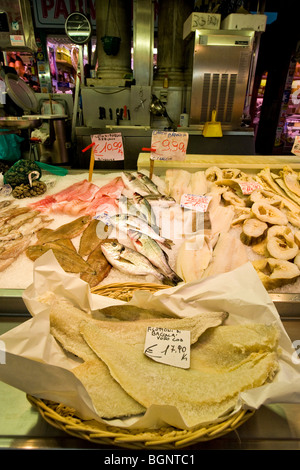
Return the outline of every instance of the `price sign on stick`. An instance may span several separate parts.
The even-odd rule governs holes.
[[[150,179],[152,179],[154,168],[154,160],[177,160],[182,161],[185,159],[188,141],[188,133],[183,133],[163,131],[153,131],[152,135],[150,161]]]
[[[94,156],[95,161],[117,161],[124,160],[124,153],[122,137],[121,133],[109,133],[107,134],[103,134],[93,135],[92,137]]]
[[[188,133],[183,133],[163,131],[153,131],[152,135],[151,148],[151,159],[156,160],[177,160],[182,161],[185,159],[188,141]]]

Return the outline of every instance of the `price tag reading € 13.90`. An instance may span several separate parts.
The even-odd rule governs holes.
[[[94,149],[94,159],[98,161],[102,160],[109,161],[115,161],[124,160],[124,153],[122,137],[122,133],[109,133],[107,134],[98,134],[91,137]]]
[[[184,330],[171,329],[160,327],[149,327],[147,328],[144,349],[144,354],[155,361],[165,364],[186,369],[190,368],[190,331]]]

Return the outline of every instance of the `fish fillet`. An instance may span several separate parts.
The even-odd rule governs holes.
[[[257,353],[252,360],[242,362],[232,369],[221,372],[213,370],[191,369],[186,370],[179,368],[157,363],[144,355],[142,345],[129,341],[121,335],[117,338],[113,331],[109,332],[100,328],[95,328],[91,325],[85,324],[82,330],[84,337],[90,346],[107,365],[113,377],[130,396],[147,408],[154,404],[164,406],[176,406],[185,423],[183,427],[191,427],[208,422],[211,422],[230,410],[236,405],[239,393],[244,390],[263,385],[268,379],[272,379],[278,368],[277,354],[275,352]],[[168,424],[173,424],[171,416]]]
[[[212,259],[210,263],[203,273],[202,279],[206,278],[213,275],[229,272],[233,270],[242,265],[248,261],[247,251],[245,246],[234,234],[230,233],[221,233],[212,254]]]
[[[98,414],[98,415],[104,419],[121,418],[139,414],[145,411],[145,408],[128,395],[118,383],[112,377],[106,365],[99,359],[85,362],[71,370],[73,374],[80,380],[88,392]]]

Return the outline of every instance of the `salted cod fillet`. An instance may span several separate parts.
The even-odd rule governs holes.
[[[278,368],[277,353],[265,351],[255,353],[251,360],[239,362],[232,367],[221,372],[213,369],[211,364],[209,371],[205,367],[182,369],[155,362],[143,354],[143,349],[140,344],[135,344],[116,332],[95,328],[90,323],[84,323],[81,330],[84,337],[90,346],[107,365],[112,375],[130,396],[147,408],[152,405],[175,406],[181,415],[185,423],[184,427],[193,427],[201,424],[210,423],[234,408],[237,403],[239,393],[244,390],[264,385],[268,379],[272,379]],[[169,424],[177,425],[169,418]],[[122,361],[119,360],[122,354]]]
[[[193,319],[185,318],[181,319],[173,318],[152,318],[160,313],[131,307],[134,317],[139,316],[143,318],[133,321],[119,321],[120,313],[113,308],[107,308],[96,313],[94,317],[75,307],[69,301],[59,300],[53,303],[50,309],[50,332],[65,350],[83,359],[83,363],[71,370],[83,384],[89,394],[100,417],[107,419],[135,415],[145,412],[145,408],[128,394],[111,375],[105,363],[93,352],[80,333],[80,326],[86,322],[94,328],[98,326],[104,330],[118,332],[139,345],[144,342],[146,328],[151,321],[156,325],[178,328],[183,327],[192,328],[191,341],[195,342],[202,333],[209,327],[221,324],[228,315],[222,312],[209,315],[205,314]],[[107,313],[111,315],[116,321],[105,319]],[[126,305],[126,315],[128,318],[130,306]],[[144,318],[147,314],[152,320]],[[102,318],[101,321],[95,318]]]

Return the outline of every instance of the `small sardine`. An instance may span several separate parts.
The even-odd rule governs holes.
[[[171,281],[173,285],[176,285],[183,280],[170,268],[168,260],[168,256],[155,240],[144,234],[134,230],[129,230],[128,234],[136,250],[141,254],[147,257],[152,264],[156,267],[160,269],[163,274]]]
[[[169,280],[165,278],[165,276],[156,269],[147,258],[133,249],[129,248],[115,240],[106,241],[101,244],[102,251],[107,260],[113,267],[126,274],[141,276],[152,275],[157,278],[162,282],[169,285]]]

